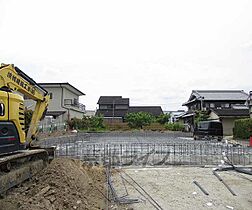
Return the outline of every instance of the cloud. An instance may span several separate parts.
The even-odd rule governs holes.
[[[203,1],[160,1],[156,2],[144,0],[136,0],[125,3],[118,1],[99,1],[99,3],[91,1],[41,1],[10,1],[0,1],[1,11],[0,30],[5,33],[0,33],[0,57],[2,62],[15,64],[38,82],[68,82],[87,94],[80,99],[90,109],[94,109],[100,95],[120,95],[130,98],[135,105],[162,105],[164,110],[177,110],[188,98],[192,89],[248,89],[251,85],[252,69],[251,52],[251,48],[252,20],[251,16],[252,6],[251,1]]]
[[[244,49],[252,50],[252,40],[250,40],[246,42],[241,45],[241,48]]]

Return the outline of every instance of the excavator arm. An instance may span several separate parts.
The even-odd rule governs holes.
[[[22,94],[27,98],[34,100],[36,103],[35,109],[32,116],[31,123],[29,129],[27,133],[26,139],[22,139],[24,135],[23,133],[24,133],[23,129],[18,129],[19,136],[22,137],[19,142],[23,143],[26,141],[26,142],[30,142],[34,139],[36,135],[39,122],[44,115],[45,110],[46,111],[49,101],[49,97],[48,92],[36,83],[33,79],[28,76],[18,68],[13,65],[9,64],[9,65],[2,64],[0,68],[0,88],[2,89],[9,90],[13,92],[18,92]]]

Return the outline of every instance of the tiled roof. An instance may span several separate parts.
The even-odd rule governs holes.
[[[221,117],[221,116],[225,117],[224,116],[228,117],[226,116],[233,117],[249,117],[249,109],[213,109],[211,110],[217,114],[217,115]]]
[[[183,104],[184,105],[186,105],[196,100],[211,101],[244,101],[244,102],[248,99],[249,95],[245,92],[242,90],[193,90],[188,101]]]
[[[134,107],[129,107],[129,109],[121,110],[116,110],[116,108],[113,112],[113,110],[102,110],[98,109],[96,113],[96,115],[101,114],[105,117],[123,117],[128,113],[146,112],[151,114],[155,116],[160,116],[158,115],[163,114],[162,108],[159,106],[132,106]]]
[[[198,98],[199,97],[205,97],[202,99],[207,100],[247,100],[249,95],[242,90],[193,90],[192,93],[194,95]]]
[[[159,106],[130,106],[129,109],[129,113],[144,112],[150,113],[151,114],[155,116],[160,116],[158,115],[163,114],[162,108]]]
[[[98,104],[124,104],[128,105],[129,103],[129,98],[122,98],[122,96],[100,96],[99,101],[98,99]]]

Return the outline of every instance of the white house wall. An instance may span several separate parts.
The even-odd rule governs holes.
[[[65,111],[65,110],[61,105],[61,101],[62,89],[60,88],[46,87],[46,90],[50,93],[52,93],[52,98],[49,103],[48,110],[53,111]]]
[[[26,99],[25,101],[24,99],[24,106],[29,110],[34,110],[35,108],[36,101],[35,103],[35,101],[30,99]]]
[[[82,119],[84,115],[84,113],[82,112],[78,112],[71,110],[70,110],[69,114],[70,112],[70,118],[77,118]]]
[[[72,92],[65,88],[64,87],[63,94],[63,99],[72,99],[72,104],[74,99],[74,98],[78,100],[78,96]]]
[[[209,118],[207,119],[212,120],[219,120],[219,117],[216,113],[212,112],[209,114]]]
[[[235,118],[224,118],[222,119],[223,129],[223,134],[226,135],[233,135],[234,121],[237,119]]]
[[[235,118],[223,118],[221,119],[223,126],[223,134],[226,135],[233,135],[234,119]],[[220,120],[220,118],[216,113],[212,112],[211,112],[208,119],[211,120]]]
[[[84,112],[82,111],[77,107],[69,105],[64,105],[64,99],[72,99],[72,104],[75,98],[76,99],[78,100],[79,96],[65,88],[63,85],[62,89],[59,85],[58,87],[45,87],[45,89],[49,92],[47,93],[52,93],[52,98],[49,103],[48,107],[48,111],[65,111],[64,115],[59,116],[55,119],[54,120],[55,123],[62,123],[68,120],[68,116],[70,119],[75,117],[80,119],[83,118]],[[25,100],[25,107],[28,107],[28,109],[34,110],[35,106],[35,101],[31,100]],[[62,90],[63,87],[63,92]],[[63,98],[62,96],[63,93]]]

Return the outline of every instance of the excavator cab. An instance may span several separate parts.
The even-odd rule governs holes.
[[[17,151],[21,149],[24,149],[29,146],[34,137],[37,133],[37,128],[39,122],[43,116],[49,102],[49,97],[48,92],[41,87],[31,78],[18,68],[13,65],[6,65],[4,64],[0,66],[0,154],[3,154]],[[24,102],[23,95],[35,101],[36,105],[33,113],[30,126],[27,132],[25,132],[25,123],[24,106]]]
[[[15,94],[10,91],[4,89],[0,89],[0,154],[9,153],[17,151],[26,147],[25,142],[24,119],[24,110],[23,97],[19,95]]]

